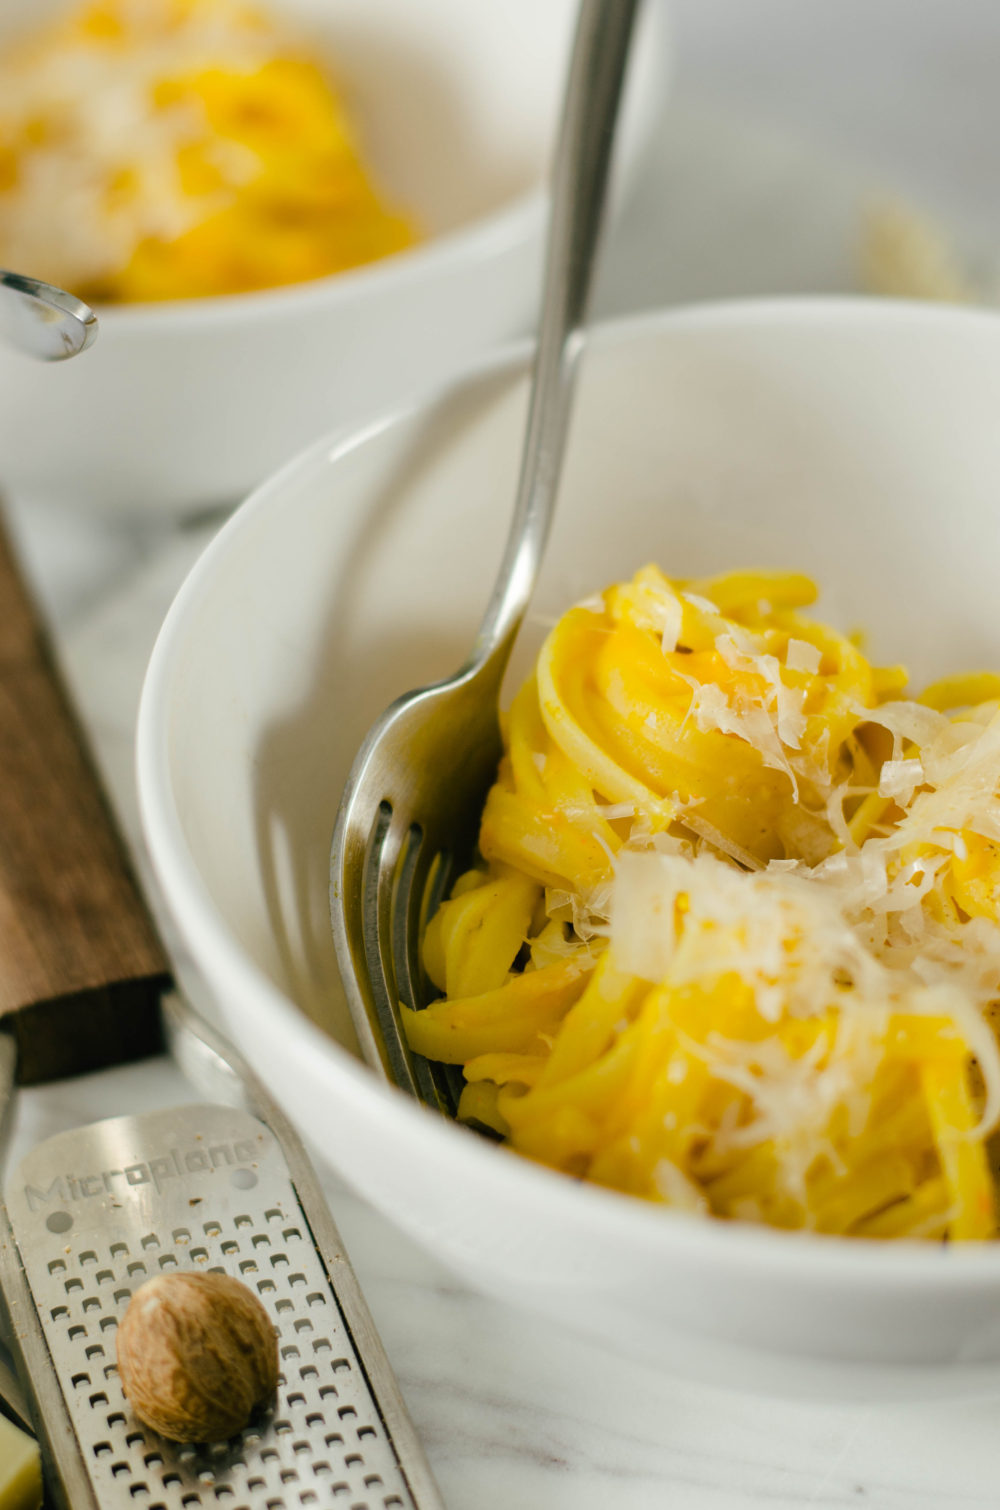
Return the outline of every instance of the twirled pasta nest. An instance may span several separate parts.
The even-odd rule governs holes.
[[[871,665],[858,643],[802,613],[817,595],[812,581],[794,574],[736,573],[704,581],[673,582],[652,566],[562,616],[505,719],[505,754],[483,812],[479,864],[460,878],[426,930],[423,961],[444,998],[404,1017],[413,1048],[465,1069],[460,1118],[495,1129],[516,1151],[580,1178],[693,1211],[793,1228],[876,1237],[991,1238],[997,1230],[997,1191],[987,1143],[1000,1114],[1000,1058],[991,1019],[1000,991],[1000,677],[986,672],[952,677],[905,701],[906,671]]]

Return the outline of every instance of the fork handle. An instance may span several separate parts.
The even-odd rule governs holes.
[[[611,155],[629,47],[639,0],[581,0],[554,163],[543,287],[542,314],[532,381],[527,430],[513,519],[495,586],[477,637],[470,664],[478,667],[494,661],[499,680],[532,594],[552,520],[578,358],[583,345],[583,329],[603,211]]]

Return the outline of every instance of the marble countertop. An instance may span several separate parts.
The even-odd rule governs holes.
[[[830,1400],[738,1389],[698,1382],[608,1353],[586,1340],[472,1292],[324,1171],[323,1184],[450,1510],[655,1510],[742,1510],[755,1505],[962,1509],[996,1504],[1000,1464],[1000,1368],[919,1391],[901,1387],[873,1399],[861,1378]],[[963,220],[961,187],[938,164],[938,196],[921,154],[921,131],[901,147],[899,131],[883,130],[877,177],[849,166],[853,140],[836,141],[820,108],[812,140],[795,112],[807,111],[800,79],[781,121],[773,93],[782,69],[760,39],[745,42],[751,66],[735,88],[731,31],[746,15],[745,1],[678,4],[679,94],[607,254],[598,305],[604,314],[659,302],[734,294],[852,289],[857,228],[865,196],[893,174],[981,236],[990,228],[976,211],[988,174],[985,158],[967,167]],[[132,735],[137,697],[148,652],[169,600],[221,518],[176,522],[135,519],[114,523],[28,512],[12,501],[12,522],[53,627],[65,669],[141,871],[146,875],[132,782]],[[183,1101],[189,1092],[172,1063],[162,1058],[19,1095],[14,1157],[53,1132],[104,1116]],[[698,100],[727,91],[737,99],[740,116]],[[771,0],[758,8],[772,23],[789,8]],[[988,35],[994,30],[986,6],[968,5]],[[915,71],[926,66],[926,43],[908,59]],[[907,0],[909,8],[932,20],[930,7]],[[684,77],[685,46],[692,60],[693,81]],[[786,67],[798,68],[792,35]],[[754,112],[770,126],[747,126]],[[854,3],[844,13],[861,23]]]

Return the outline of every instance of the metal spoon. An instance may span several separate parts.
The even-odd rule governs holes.
[[[72,295],[54,286],[27,276],[0,269],[0,335],[18,351],[46,362],[61,361],[81,353],[93,342],[97,332],[97,317],[90,307]]]
[[[424,1006],[419,953],[420,923],[446,886],[449,867],[473,851],[484,795],[494,777],[501,747],[497,705],[504,668],[535,584],[553,512],[620,95],[637,0],[582,0],[555,162],[541,322],[524,452],[512,527],[495,587],[468,662],[448,681],[409,693],[393,704],[371,730],[357,758],[341,802],[331,854],[331,904],[333,932],[345,990],[365,1057],[390,1080],[444,1112],[454,1110],[454,1093],[444,1070],[409,1052],[397,1005]]]

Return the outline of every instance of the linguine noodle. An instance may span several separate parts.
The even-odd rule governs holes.
[[[403,1017],[412,1047],[428,1057],[464,1067],[460,1119],[493,1129],[516,1151],[574,1176],[685,1210],[797,1229],[883,1238],[981,1239],[996,1235],[997,1202],[987,1143],[1000,1115],[1000,1056],[991,1020],[1000,992],[1000,677],[987,672],[953,677],[906,701],[904,670],[872,665],[855,642],[804,613],[816,590],[802,575],[742,572],[694,582],[670,581],[653,565],[560,618],[505,719],[505,755],[483,811],[478,858],[425,929],[424,966],[443,998]]]

